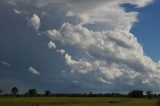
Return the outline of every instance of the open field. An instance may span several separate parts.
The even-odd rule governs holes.
[[[142,99],[124,98],[102,97],[91,97],[93,98],[87,97],[43,97],[41,98],[0,98],[0,106],[157,106],[156,103],[157,100],[155,99],[150,100],[146,99]]]

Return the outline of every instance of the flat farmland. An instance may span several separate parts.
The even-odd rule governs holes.
[[[20,98],[0,98],[0,106],[157,106],[157,99],[147,100],[149,99],[141,98],[126,98],[108,97],[42,97],[24,98],[18,97]]]

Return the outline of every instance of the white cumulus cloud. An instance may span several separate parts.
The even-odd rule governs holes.
[[[28,72],[29,70],[32,74],[39,75],[40,75],[40,72],[35,69],[36,68],[30,67],[29,66]]]
[[[9,67],[10,67],[10,64],[9,63],[5,61],[1,61],[1,64],[6,66]]]
[[[22,13],[18,10],[16,9],[13,9],[14,13],[16,14],[20,14]]]
[[[40,23],[40,18],[37,14],[33,14],[33,15],[30,19],[28,23],[30,25],[28,26],[34,27],[32,28],[36,31],[38,31],[40,26],[41,21]]]
[[[56,49],[56,44],[54,42],[50,41],[49,40],[48,47],[49,49],[53,49],[51,48]]]
[[[55,51],[61,54],[61,55],[65,54],[65,50],[63,49],[59,49],[61,50],[57,50]]]

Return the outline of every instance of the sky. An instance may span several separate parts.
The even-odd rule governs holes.
[[[159,92],[160,86],[160,64],[159,59],[160,49],[159,45],[160,33],[159,26],[160,28],[160,16],[159,14],[160,4],[159,0],[99,0],[50,0],[7,0],[3,1],[0,1],[0,89],[2,89],[4,93],[8,93],[12,87],[17,86],[22,94],[23,93],[32,88],[36,88],[40,92],[44,92],[45,90],[49,90],[55,93],[69,93],[100,92],[127,92],[134,89],[140,89],[145,91],[150,90],[157,92]]]

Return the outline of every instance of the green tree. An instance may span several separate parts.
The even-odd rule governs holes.
[[[50,96],[51,94],[51,92],[47,90],[45,92],[45,96]]]
[[[14,96],[17,96],[18,92],[18,88],[17,87],[13,87],[11,90],[11,94]]]
[[[2,94],[2,90],[0,90],[0,96]]]
[[[31,89],[27,92],[28,96],[33,97],[37,96],[37,90],[35,89]]]
[[[153,93],[152,91],[148,91],[146,92],[148,99],[152,99]]]

